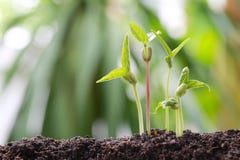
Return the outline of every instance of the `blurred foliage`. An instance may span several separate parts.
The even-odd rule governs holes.
[[[192,78],[207,82],[211,88],[211,93],[206,89],[202,89],[189,93],[183,98],[184,114],[186,121],[186,127],[200,131],[211,131],[217,129],[239,128],[240,100],[239,84],[240,78],[240,43],[239,38],[240,28],[239,7],[236,0],[228,0],[225,12],[214,13],[209,7],[207,1],[187,1],[186,5],[187,21],[187,35],[177,40],[170,37],[158,17],[156,11],[138,1],[110,0],[101,1],[91,0],[41,0],[33,10],[23,14],[18,14],[10,7],[12,2],[4,0],[0,5],[2,14],[1,37],[10,29],[15,26],[21,26],[27,28],[31,33],[31,41],[25,48],[20,51],[13,64],[5,75],[5,85],[9,84],[15,76],[24,76],[28,83],[23,100],[10,136],[10,140],[38,134],[39,129],[42,135],[59,138],[66,138],[78,135],[92,135],[93,124],[99,120],[107,124],[106,130],[107,136],[116,136],[120,126],[127,123],[134,133],[138,132],[137,111],[133,100],[128,91],[128,86],[120,80],[102,84],[95,84],[96,80],[106,73],[115,68],[119,61],[124,34],[129,31],[128,21],[138,22],[147,31],[160,29],[164,37],[169,44],[171,48],[175,48],[185,37],[192,37],[184,49],[174,60],[173,74],[170,84],[175,85],[181,69],[186,65],[190,68]],[[152,127],[164,128],[164,116],[163,112],[155,114],[154,109],[159,101],[164,98],[165,77],[167,66],[163,60],[166,54],[161,45],[156,41],[150,43],[153,48],[153,59],[151,63],[152,99],[151,107],[152,115]],[[139,89],[141,92],[145,79],[144,64],[140,56],[137,42],[131,39],[132,55],[139,81]],[[35,37],[43,27],[49,27],[53,33],[53,38],[47,46],[41,47],[36,45]],[[142,94],[142,105],[145,106],[144,89]],[[176,86],[172,86],[170,94],[172,94]],[[173,124],[176,120],[172,120],[171,128],[174,129]],[[32,61],[26,61],[26,57],[30,57]],[[171,117],[175,119],[172,112]]]

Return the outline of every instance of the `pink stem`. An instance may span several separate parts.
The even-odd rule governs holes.
[[[146,126],[148,134],[150,134],[150,64],[148,60],[146,63]]]

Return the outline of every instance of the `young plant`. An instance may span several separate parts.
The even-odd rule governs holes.
[[[179,81],[178,86],[175,93],[177,98],[177,104],[178,104],[176,108],[175,107],[176,113],[176,134],[177,136],[181,136],[183,133],[184,124],[183,119],[182,106],[181,97],[188,91],[186,90],[197,88],[203,87],[207,87],[210,90],[209,86],[203,82],[197,80],[189,79],[189,71],[188,67],[186,67],[182,70]]]
[[[169,131],[169,109],[174,109],[176,116],[176,136],[181,136],[183,133],[184,124],[183,119],[182,106],[181,97],[185,94],[187,90],[195,88],[205,87],[209,86],[203,82],[196,80],[189,79],[189,71],[188,67],[183,68],[180,77],[179,81],[178,86],[175,93],[175,97],[169,97],[169,84],[172,65],[173,58],[175,57],[187,42],[189,38],[185,40],[181,43],[172,51],[170,48],[161,36],[159,31],[155,33],[153,30],[154,37],[149,38],[146,32],[140,27],[134,23],[130,23],[131,32],[135,38],[143,44],[143,49],[142,56],[146,64],[146,126],[148,134],[150,134],[150,62],[152,54],[152,49],[148,45],[152,38],[157,37],[160,42],[166,51],[167,53],[165,60],[168,65],[168,73],[167,77],[166,86],[165,100],[159,103],[156,109],[157,110],[161,108],[165,109],[165,123],[166,131]],[[134,75],[130,69],[130,57],[129,48],[128,35],[126,35],[123,45],[122,52],[121,62],[122,66],[113,70],[96,82],[98,83],[103,82],[122,77],[132,85],[137,106],[138,113],[139,129],[140,134],[144,132],[142,109],[138,94],[136,87],[137,81]]]
[[[175,93],[175,97],[173,97],[163,100],[165,101],[159,102],[159,103],[156,109],[156,111],[160,109],[161,108],[165,109],[168,108],[175,110],[176,122],[176,136],[181,136],[183,133],[184,123],[183,119],[182,106],[181,98],[187,91],[187,90],[195,88],[206,87],[209,89],[208,85],[203,82],[196,80],[189,79],[189,71],[188,67],[186,67],[182,70],[179,81],[178,86]]]
[[[168,72],[166,84],[165,100],[169,99],[169,84],[171,71],[173,58],[178,54],[181,49],[182,49],[189,39],[189,38],[186,39],[181,43],[173,50],[171,50],[167,43],[165,41],[160,35],[160,32],[157,32],[153,31],[153,32],[162,45],[166,51],[168,55],[165,58],[165,60],[168,66]],[[167,133],[169,130],[169,106],[165,106],[165,126]],[[161,104],[160,105],[161,107]]]
[[[146,126],[148,134],[150,134],[150,62],[152,55],[152,50],[149,46],[148,48],[149,39],[147,34],[141,27],[134,23],[130,23],[130,28],[132,33],[135,38],[143,44],[143,48],[142,55],[144,62],[145,60],[146,66]]]
[[[137,81],[133,73],[131,72],[130,67],[130,57],[129,48],[128,35],[126,35],[124,41],[122,51],[121,60],[121,64],[122,66],[113,70],[103,77],[96,82],[97,83],[99,83],[111,80],[122,77],[123,78],[132,85],[136,102],[137,106],[138,114],[139,132],[141,134],[144,132],[143,119],[142,109],[138,94],[136,86],[137,82]]]

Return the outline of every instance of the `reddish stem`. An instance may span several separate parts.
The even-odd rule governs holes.
[[[146,63],[146,126],[148,134],[150,134],[150,64],[148,60]]]

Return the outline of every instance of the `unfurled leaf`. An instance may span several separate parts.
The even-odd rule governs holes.
[[[182,71],[179,82],[178,87],[176,91],[176,95],[179,97],[183,96],[189,88],[190,89],[203,87],[207,87],[210,90],[209,86],[203,82],[196,80],[192,80],[190,79],[189,81],[189,71],[188,67],[185,67]]]
[[[127,72],[126,68],[119,68],[115,69],[110,72],[106,75],[97,81],[96,83],[99,83],[107,81],[118,78],[126,76]]]
[[[131,22],[130,25],[131,32],[136,39],[141,42],[145,44],[147,44],[149,40],[148,41],[148,36],[146,32],[139,26],[136,24]]]
[[[160,42],[164,48],[166,50],[168,55],[171,55],[172,53],[170,48],[164,39],[160,36],[160,32],[156,31],[158,32],[152,31],[156,36],[157,38]]]
[[[171,54],[171,58],[175,57],[177,54],[178,52],[179,54],[179,52],[185,45],[190,39],[191,38],[188,38],[186,39],[181,43],[177,46],[179,47],[177,47],[173,50]]]
[[[121,58],[122,68],[126,68],[128,72],[129,70],[130,72],[130,61],[129,46],[128,39],[128,35],[126,35],[124,41],[122,49],[122,53]]]
[[[206,87],[210,90],[209,86],[205,83],[197,80],[190,80],[186,83],[187,85],[187,89],[191,89],[196,88]]]
[[[123,43],[121,59],[122,67],[120,68],[115,69],[110,72],[95,83],[99,83],[107,81],[118,78],[122,77],[123,78],[129,82],[131,84],[135,84],[137,81],[132,72],[131,74],[130,67],[130,55],[129,50],[128,35],[126,35]]]
[[[184,67],[181,73],[178,86],[179,86],[184,83],[186,84],[189,80],[189,71],[188,67]]]

